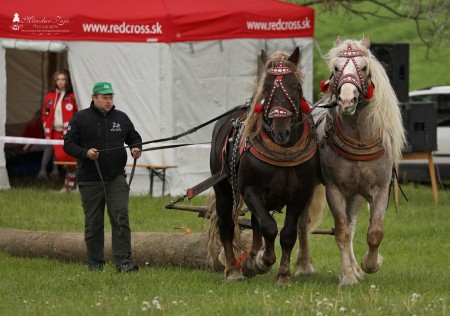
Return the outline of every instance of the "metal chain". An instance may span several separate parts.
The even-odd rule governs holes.
[[[236,131],[238,129],[238,134],[234,137],[233,141],[234,143],[232,157],[231,174],[232,180],[233,206],[233,212],[236,212],[239,205],[239,190],[238,186],[236,169],[238,158],[238,153],[240,145],[240,142],[244,128],[243,127],[243,122],[236,118],[232,123]]]

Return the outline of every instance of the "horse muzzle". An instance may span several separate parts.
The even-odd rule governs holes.
[[[354,114],[358,105],[361,94],[358,86],[351,83],[344,83],[340,88],[336,95],[336,99],[342,113],[349,116]]]
[[[271,131],[271,135],[276,144],[280,145],[281,146],[287,144],[290,139],[290,129],[279,129],[281,130],[276,129],[272,129]]]

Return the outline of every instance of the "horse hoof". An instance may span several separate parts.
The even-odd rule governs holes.
[[[248,259],[246,259],[243,264],[242,267],[242,272],[245,277],[252,278],[256,276],[257,274],[255,270],[253,268],[253,264],[251,263],[255,261],[250,262]]]
[[[339,286],[344,286],[351,285],[359,283],[359,281],[357,277],[353,275],[351,276],[343,277],[341,276],[339,284]]]
[[[226,280],[229,281],[241,282],[245,279],[244,278],[238,271],[234,270],[231,270],[226,277]]]
[[[256,273],[259,274],[264,274],[270,271],[272,267],[273,266],[268,266],[267,263],[266,265],[262,258],[263,256],[263,252],[264,251],[260,250],[257,255],[253,267]]]
[[[291,285],[291,281],[289,276],[285,275],[278,275],[277,278],[277,282],[279,286],[289,286]]]
[[[369,262],[368,255],[368,251],[363,257],[361,263],[361,267],[365,273],[372,274],[378,272],[378,271],[381,267],[383,262],[383,258],[382,256],[378,254],[375,262]]]
[[[316,273],[316,271],[312,264],[308,264],[305,266],[298,266],[298,267],[295,273],[295,276],[310,276]]]

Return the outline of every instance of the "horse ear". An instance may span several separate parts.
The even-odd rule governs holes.
[[[362,41],[362,45],[366,48],[369,49],[370,47],[370,40],[368,34],[366,37],[365,35]]]
[[[343,42],[343,40],[341,36],[339,35],[338,35],[336,40],[335,41],[334,45],[337,46],[341,45]]]
[[[264,66],[265,65],[266,65],[268,58],[268,56],[264,49],[261,49],[261,60]]]
[[[292,54],[292,55],[287,59],[291,62],[297,65],[298,65],[298,62],[299,64],[301,54],[300,53],[299,47],[297,46]]]

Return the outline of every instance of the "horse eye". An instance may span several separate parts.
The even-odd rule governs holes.
[[[362,69],[363,73],[364,72],[367,70],[367,66],[363,66]]]
[[[334,66],[334,71],[337,72],[339,71],[339,68],[336,66]]]

